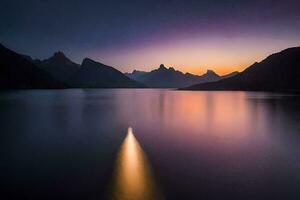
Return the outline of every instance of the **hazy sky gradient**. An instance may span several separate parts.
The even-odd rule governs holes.
[[[36,58],[47,58],[55,51],[62,50],[72,59],[80,63],[84,57],[89,57],[117,68],[122,71],[132,71],[133,69],[148,70],[155,68],[161,63],[172,66],[185,72],[202,73],[207,69],[212,69],[222,74],[235,70],[242,70],[254,62],[259,61],[271,53],[293,46],[300,46],[300,2],[295,0],[276,1],[272,0],[250,0],[236,1],[230,0],[188,1],[176,0],[160,1],[156,0],[148,1],[112,0],[106,1],[92,0],[88,1],[72,0],[59,1],[55,0],[28,0],[24,1],[2,0],[0,10],[0,42],[9,47],[21,53],[30,55]]]

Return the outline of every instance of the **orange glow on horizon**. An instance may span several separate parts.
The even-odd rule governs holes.
[[[111,51],[97,52],[97,51],[88,53],[97,60],[100,60],[104,63],[114,67],[123,72],[132,72],[133,70],[148,71],[158,68],[160,64],[164,64],[167,67],[172,67],[185,73],[188,72],[194,74],[200,75],[204,73],[209,69],[214,71],[221,76],[236,71],[242,71],[256,62],[260,62],[268,56],[272,54],[295,45],[294,39],[279,40],[275,38],[253,37],[236,37],[232,38],[222,37],[212,37],[210,38],[203,38],[199,37],[191,38],[186,37],[182,38],[174,38],[169,40],[157,41],[150,44],[123,49],[112,49]]]

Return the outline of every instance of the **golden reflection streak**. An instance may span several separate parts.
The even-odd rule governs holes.
[[[148,162],[146,156],[134,135],[131,127],[128,127],[127,135],[120,149],[117,160],[114,175],[112,187],[112,199],[117,200],[157,200],[162,199],[154,180],[149,163]]]

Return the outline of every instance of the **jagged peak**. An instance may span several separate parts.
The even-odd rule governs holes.
[[[215,72],[213,70],[207,69],[206,73],[209,74],[210,73],[214,73],[215,75]]]
[[[208,69],[205,74],[206,75],[211,75],[220,76],[212,70]]]
[[[58,51],[54,53],[52,57],[49,58],[49,60],[56,60],[68,62],[70,62],[72,61],[68,58],[66,56],[62,51]]]
[[[56,62],[68,64],[76,64],[73,62],[67,57],[66,56],[62,51],[58,51],[56,52],[49,58],[43,61],[52,62]]]
[[[163,65],[165,64],[160,64],[159,69],[166,70],[167,68]]]
[[[61,51],[56,51],[58,52],[55,52],[53,56],[55,57],[66,58],[65,54]]]

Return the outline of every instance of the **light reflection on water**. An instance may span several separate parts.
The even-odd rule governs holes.
[[[11,199],[53,199],[57,200],[74,199],[94,200],[111,194],[107,190],[110,185],[115,199],[156,199],[157,187],[154,183],[154,176],[163,193],[163,198],[172,200],[201,199],[213,200],[226,199],[258,200],[273,199],[300,199],[300,133],[300,96],[259,92],[196,92],[142,89],[100,90],[52,90],[16,91],[1,93],[0,100],[1,143],[0,148],[0,175],[3,185],[1,196],[10,195]],[[134,134],[129,132],[125,140],[126,129],[130,126],[134,127]],[[155,176],[151,171],[143,150],[146,152]]]
[[[154,199],[158,200],[162,198],[155,182],[151,169],[150,165],[144,152],[139,143],[136,139],[134,135],[131,127],[129,127],[127,132],[127,136],[122,144],[117,158],[116,167],[114,174],[112,186],[112,199],[119,200],[150,200]]]

